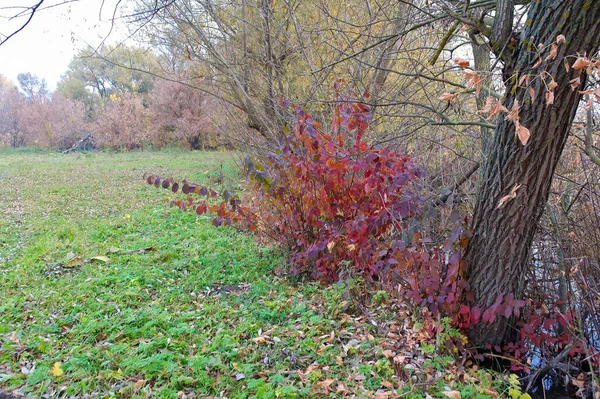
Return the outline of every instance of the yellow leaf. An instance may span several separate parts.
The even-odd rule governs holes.
[[[109,263],[110,261],[111,260],[107,257],[102,255],[98,255],[91,258],[91,260],[97,260],[105,263]]]
[[[61,367],[63,363],[59,362],[55,362],[50,372],[50,374],[56,377],[59,377],[63,375],[64,373],[64,372]]]

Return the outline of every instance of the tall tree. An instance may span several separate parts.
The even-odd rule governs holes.
[[[18,74],[17,79],[18,80],[21,92],[28,98],[31,99],[48,95],[47,83],[45,79],[41,79],[37,76],[28,72]]]
[[[513,24],[513,0],[497,0],[497,15],[490,38],[490,43],[496,54],[504,59],[504,73],[510,75],[503,103],[509,110],[520,104],[518,114],[520,124],[527,127],[531,133],[531,139],[523,146],[515,130],[515,123],[503,118],[497,127],[483,166],[483,172],[472,222],[473,236],[466,254],[470,269],[470,281],[478,306],[490,307],[500,294],[512,293],[517,297],[522,297],[531,261],[531,248],[535,233],[549,194],[553,175],[566,141],[581,98],[579,91],[585,85],[586,77],[584,72],[580,86],[573,90],[569,83],[579,72],[565,68],[564,62],[572,62],[567,57],[580,53],[595,54],[600,46],[600,3],[587,0],[540,0],[532,2],[523,33],[517,37]],[[492,328],[483,326],[475,330],[471,337],[475,344],[499,344],[511,338],[514,330],[507,319],[499,317]],[[550,74],[557,85],[553,93],[555,102],[544,101],[544,82],[538,79],[533,87],[539,95],[533,100],[528,93],[528,88],[519,85],[520,76],[539,75],[543,70]],[[565,44],[557,47],[556,57],[545,55],[541,65],[537,50],[540,43],[551,52],[560,34],[565,36]],[[517,195],[500,208],[499,201],[512,191]]]

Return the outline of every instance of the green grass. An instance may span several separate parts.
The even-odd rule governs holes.
[[[406,392],[407,397],[425,397],[424,390],[439,398],[443,389],[468,389],[483,397],[473,386],[450,383],[412,386],[410,380],[395,377],[393,365],[382,353],[390,342],[362,317],[344,314],[340,287],[325,288],[313,283],[299,283],[280,277],[284,258],[276,248],[260,246],[252,238],[227,227],[213,228],[209,218],[168,208],[165,203],[173,194],[144,184],[142,177],[146,172],[207,183],[221,172],[232,185],[237,181],[237,157],[230,153],[165,152],[61,154],[42,151],[0,151],[0,156],[0,388],[34,397],[141,398],[226,397],[231,398],[374,397],[376,393]]]

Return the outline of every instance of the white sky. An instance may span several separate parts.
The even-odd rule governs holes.
[[[17,75],[22,72],[29,72],[47,80],[50,90],[54,89],[61,76],[66,70],[69,62],[79,48],[85,47],[87,43],[96,46],[106,37],[110,30],[112,16],[118,0],[79,0],[37,12],[29,24],[19,33],[0,46],[0,74],[17,83]],[[24,23],[26,19],[20,18],[10,21],[5,18],[0,18],[0,33],[5,36],[15,30]],[[29,6],[38,2],[36,0],[0,0],[0,7],[11,6]],[[106,43],[114,43],[120,38],[125,37],[124,29],[117,22]],[[65,0],[45,0],[43,6],[60,3]],[[14,10],[0,10],[0,16],[14,15]]]

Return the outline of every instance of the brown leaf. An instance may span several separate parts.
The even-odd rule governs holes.
[[[518,85],[521,86],[526,82],[528,83],[529,79],[529,75],[527,74],[524,75],[523,74],[519,80],[519,81]]]
[[[591,65],[591,61],[585,57],[580,57],[582,56],[578,57],[574,64],[573,63],[572,68],[579,71],[585,69]]]
[[[495,398],[499,396],[499,394],[497,392],[490,389],[484,388],[482,391],[483,393],[493,397]]]
[[[394,356],[394,352],[391,350],[387,349],[382,352],[385,357],[389,359],[393,358]]]
[[[518,100],[515,100],[513,105],[511,109],[506,118],[506,119],[515,123],[518,123],[519,119],[518,112],[520,107],[519,104]]]
[[[461,395],[459,391],[444,391],[441,393],[452,399],[461,399]]]
[[[470,66],[470,62],[467,60],[460,58],[456,58],[452,61],[455,61],[453,62],[463,68],[466,68]]]
[[[397,365],[400,365],[404,363],[406,359],[406,357],[404,356],[398,355],[393,358],[393,363]]]
[[[536,101],[535,100],[536,95],[535,90],[531,87],[529,87],[529,92],[531,99],[532,103]]]
[[[557,58],[558,47],[557,44],[552,44],[550,53],[548,55],[545,59],[545,61],[551,61]]]
[[[554,90],[558,85],[554,79],[551,79],[551,81],[548,85],[548,87],[550,90]]]
[[[480,93],[482,85],[480,75],[479,77],[478,75],[473,77],[473,84],[474,84],[476,89],[475,93],[478,97]]]
[[[569,83],[573,91],[580,87],[581,83],[581,81],[580,77],[577,77],[577,78],[570,80]]]
[[[519,184],[514,186],[509,194],[501,198],[498,204],[497,209],[501,208],[507,202],[512,199],[516,198],[516,192],[522,185],[523,184]]]
[[[252,339],[258,345],[265,344],[267,341],[265,337],[264,336],[260,336]]]
[[[392,383],[388,381],[382,381],[381,384],[383,387],[390,389],[393,389],[394,387],[393,383]]]
[[[519,124],[516,127],[516,132],[519,138],[519,139],[523,145],[526,145],[530,137],[530,133],[529,129]]]
[[[554,91],[548,91],[545,96],[546,98],[546,106],[548,106],[554,104]]]
[[[476,75],[477,77],[477,72],[473,70],[469,69],[465,69],[463,72],[464,77],[467,79],[473,79]]]
[[[455,99],[458,95],[458,93],[451,93],[445,92],[447,93],[443,93],[439,98],[442,102],[443,101],[449,102]]]
[[[64,264],[64,267],[67,268],[72,268],[77,267],[83,265],[84,261],[82,257],[81,256],[77,256],[75,257],[74,257]]]
[[[327,379],[323,381],[317,383],[317,386],[322,389],[329,389],[330,387],[334,382],[334,380],[332,379]]]
[[[345,394],[349,394],[350,392],[350,391],[346,385],[344,383],[340,382],[341,383],[338,383],[336,390],[337,393]]]
[[[564,35],[561,34],[557,36],[556,41],[557,44],[564,43],[566,42],[566,39]]]
[[[509,111],[498,99],[494,108],[490,114],[488,118],[488,120],[492,119],[494,116],[501,112],[505,113],[509,113]]]
[[[491,96],[489,96],[486,98],[486,102],[485,106],[478,112],[484,114],[489,113],[491,112],[495,104],[495,98]]]

